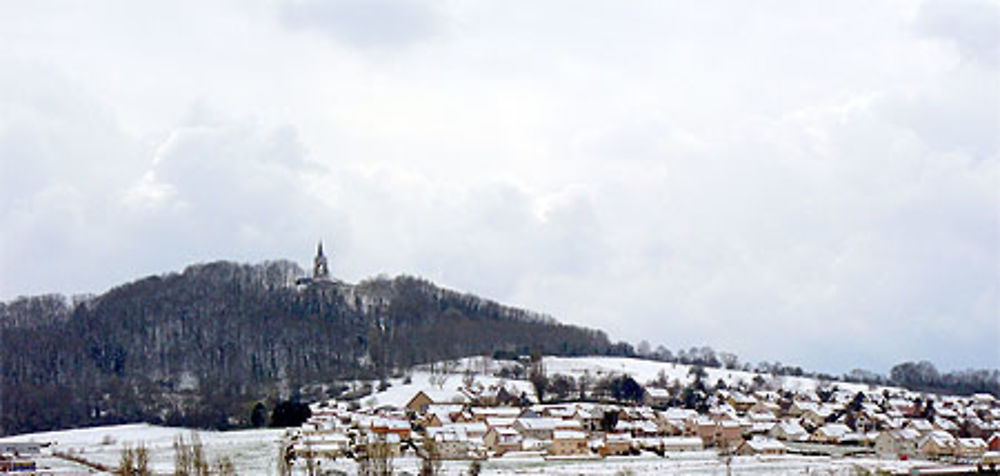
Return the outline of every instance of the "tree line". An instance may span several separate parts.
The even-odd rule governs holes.
[[[634,350],[626,349],[626,354],[659,361],[706,367],[738,370],[784,376],[805,377],[825,381],[839,380],[872,385],[893,385],[913,390],[947,394],[968,395],[976,393],[988,393],[1000,397],[1000,369],[968,369],[942,373],[930,362],[926,361],[901,363],[891,368],[888,376],[864,369],[856,369],[838,376],[826,373],[804,370],[799,366],[786,365],[779,362],[760,362],[755,365],[745,362],[741,362],[737,355],[730,352],[718,352],[709,346],[693,347],[687,350],[682,349],[674,353],[661,344],[654,349],[647,341],[641,341]]]

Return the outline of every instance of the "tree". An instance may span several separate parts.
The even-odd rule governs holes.
[[[556,374],[551,380],[548,386],[550,391],[559,401],[567,398],[575,387],[573,379],[564,375]]]
[[[707,377],[707,373],[703,367],[699,365],[693,365],[689,370],[687,374],[693,378],[692,386],[699,391],[704,391],[705,387],[703,379]]]
[[[628,401],[632,401],[637,403],[642,401],[645,395],[645,391],[642,386],[631,377],[626,375],[621,381],[621,398]]]
[[[602,431],[607,432],[613,432],[617,425],[619,418],[619,411],[612,409],[605,409],[602,415],[600,423],[600,427]]]
[[[549,381],[544,372],[544,369],[539,365],[532,366],[531,372],[529,376],[529,380],[532,384],[535,390],[539,402],[543,402],[549,386]]]
[[[718,356],[724,368],[729,369],[735,369],[739,367],[739,359],[737,355],[733,353],[727,352],[720,352]]]
[[[203,447],[197,432],[191,432],[190,441],[186,440],[182,435],[178,435],[173,444],[175,459],[175,463],[174,476],[208,476],[210,469],[210,465],[204,453]]]
[[[149,454],[147,449],[144,445],[140,445],[134,448],[126,444],[123,449],[118,469],[115,473],[122,476],[147,476],[152,474],[149,468]]]
[[[648,341],[642,340],[638,345],[636,349],[637,354],[641,357],[650,357],[652,354],[650,345]]]
[[[393,472],[393,464],[391,448],[388,442],[381,439],[372,438],[368,440],[362,449],[358,459],[358,473],[367,476],[390,476]]]
[[[661,361],[668,362],[672,362],[674,359],[674,357],[670,350],[663,345],[659,345],[656,349],[655,354],[656,359]]]
[[[281,401],[275,407],[272,412],[270,426],[273,427],[294,427],[301,426],[311,415],[311,410],[307,404],[294,401]]]
[[[440,449],[438,447],[437,443],[433,437],[426,435],[423,440],[420,457],[421,457],[420,476],[433,476],[439,473],[442,465]]]
[[[255,428],[259,428],[265,426],[267,423],[267,411],[265,405],[261,402],[257,402],[253,407],[250,418],[250,425]]]
[[[864,398],[865,398],[863,392],[858,391],[855,395],[850,403],[848,407],[851,412],[857,412],[862,410],[863,406]]]

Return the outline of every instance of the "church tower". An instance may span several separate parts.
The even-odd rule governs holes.
[[[322,241],[318,242],[317,254],[314,259],[313,276],[314,280],[329,280],[329,273],[327,259],[324,255]]]

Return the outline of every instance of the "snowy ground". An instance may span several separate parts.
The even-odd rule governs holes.
[[[485,386],[496,384],[502,380],[492,376],[503,365],[513,365],[513,363],[481,357],[469,357],[447,364],[437,363],[433,374],[429,365],[417,366],[411,374],[411,383],[403,385],[403,379],[390,379],[391,387],[382,392],[377,392],[361,400],[364,407],[374,407],[388,404],[402,407],[420,390],[454,390],[462,384],[463,373],[468,370],[475,374],[475,381]],[[661,370],[670,381],[690,382],[689,365],[622,357],[591,356],[587,357],[556,357],[548,356],[543,358],[543,365],[548,375],[562,374],[576,378],[585,375],[595,378],[613,375],[627,374],[643,384],[656,380]],[[712,368],[705,368],[708,382],[713,383],[720,379],[730,385],[740,382],[750,383],[758,374],[744,371]],[[766,374],[761,376],[784,389],[795,391],[815,389],[821,382],[808,377],[771,376]],[[532,385],[527,381],[507,379],[503,383],[509,388],[513,386],[531,396],[535,393]],[[855,392],[869,389],[868,385],[837,381],[831,383],[844,390]],[[432,375],[441,373],[445,367],[450,373],[439,386],[432,383]],[[883,387],[878,387],[875,391],[882,391]]]
[[[43,467],[49,467],[59,473],[87,472],[84,466],[51,456],[52,451],[71,454],[93,462],[113,467],[118,464],[124,447],[143,445],[149,450],[151,467],[158,473],[172,473],[174,466],[173,444],[178,435],[190,440],[194,430],[156,426],[145,424],[131,424],[51,432],[28,434],[0,439],[0,441],[12,441],[53,443],[39,463]],[[274,471],[280,440],[285,430],[263,429],[225,432],[207,431],[196,431],[202,443],[209,462],[227,455],[233,461],[239,474],[268,474]]]
[[[657,379],[658,373],[662,370],[671,381],[676,380],[685,383],[691,380],[689,373],[691,366],[687,365],[624,357],[614,357],[594,356],[592,357],[545,357],[543,361],[547,374],[551,375],[558,374],[571,375],[575,377],[588,373],[592,376],[619,374],[627,374],[643,384]],[[720,378],[729,385],[740,382],[750,383],[759,374],[752,372],[712,368],[705,368],[707,375],[706,381],[713,384]],[[774,378],[781,388],[794,391],[815,389],[819,384],[817,380],[805,377],[777,376],[764,375],[765,380]],[[850,383],[837,381],[832,383],[843,389],[855,392],[869,389],[867,384]]]

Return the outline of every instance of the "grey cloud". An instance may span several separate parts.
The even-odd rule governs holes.
[[[919,32],[953,42],[965,58],[981,61],[995,66],[1000,64],[1000,4],[989,0],[927,0],[921,6],[916,24]]]
[[[302,0],[291,2],[281,7],[281,17],[285,24],[292,28],[314,29],[326,33],[336,40],[357,47],[404,46],[429,39],[439,34],[446,23],[446,17],[441,3],[428,0],[404,0],[400,1],[380,0]]]

